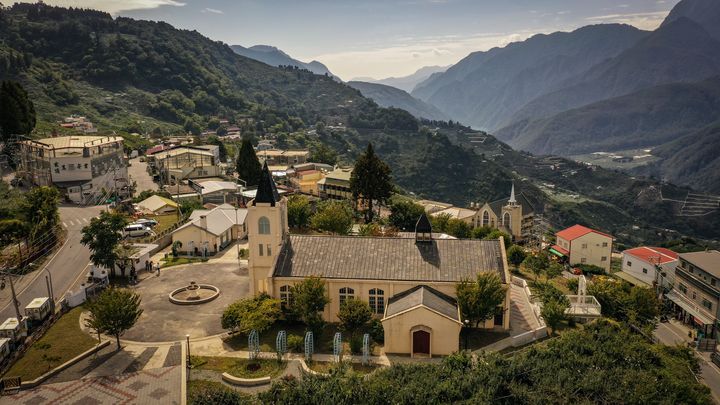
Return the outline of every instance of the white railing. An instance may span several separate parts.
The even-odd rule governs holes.
[[[592,316],[600,316],[601,312],[601,305],[594,296],[582,295],[568,295],[567,297],[570,302],[570,308],[566,312],[572,315],[580,315],[580,314]]]

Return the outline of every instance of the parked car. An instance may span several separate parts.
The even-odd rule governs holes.
[[[140,224],[132,224],[125,227],[123,231],[123,237],[143,237],[152,235],[152,230],[148,227],[144,225]]]
[[[134,224],[138,224],[143,225],[147,227],[152,228],[158,225],[158,221],[157,221],[153,219],[142,218],[135,221]]]

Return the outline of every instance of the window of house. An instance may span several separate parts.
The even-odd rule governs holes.
[[[259,244],[259,256],[263,256],[264,246],[263,244]]]
[[[288,285],[284,285],[280,287],[280,295],[281,307],[283,308],[287,308],[290,304],[291,306],[291,287]]]
[[[713,286],[716,286],[716,279],[712,278],[710,283],[712,287]]]
[[[581,264],[583,264],[587,263],[587,259],[585,258],[581,258]]]
[[[647,274],[648,272],[649,271],[645,268],[642,269],[643,274]]]
[[[601,259],[601,261],[607,261],[607,257],[606,256],[602,256]]]
[[[259,218],[258,223],[258,233],[261,234],[270,234],[270,222],[268,218],[263,216]]]
[[[694,290],[692,293],[692,299],[695,300],[696,298],[696,293]]]
[[[678,287],[680,291],[684,294],[687,294],[687,286],[683,285],[685,284],[680,283]]]
[[[632,262],[631,261],[627,261],[626,263],[628,267],[631,267],[632,266]]]
[[[581,247],[584,249],[587,249],[588,246],[587,243],[583,243]]]
[[[712,311],[712,303],[709,301],[705,299],[703,299],[702,302],[703,308],[704,306],[707,310]]]
[[[346,300],[354,297],[354,289],[353,289],[349,287],[344,287],[339,290],[339,303],[342,307],[343,304]]]
[[[86,169],[88,168],[88,164],[86,162],[84,165],[85,170]]]
[[[369,289],[369,304],[373,313],[382,315],[384,312],[384,291],[380,289]]]
[[[602,245],[602,247],[608,247],[608,243],[607,242],[603,242]]]
[[[272,255],[271,246],[272,245],[268,244],[266,246],[267,255],[270,256]]]

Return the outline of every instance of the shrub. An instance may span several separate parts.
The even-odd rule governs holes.
[[[598,266],[589,264],[576,264],[572,266],[578,268],[582,270],[583,274],[596,275],[602,275],[606,274],[606,270]]]
[[[567,287],[571,292],[572,294],[577,293],[578,289],[579,282],[578,279],[574,278],[570,278],[572,279],[568,279],[567,283]]]
[[[378,318],[373,318],[368,325],[368,332],[372,340],[377,343],[382,344],[384,343],[384,329],[381,322]]]
[[[352,354],[361,354],[362,352],[363,338],[361,335],[355,335],[350,338],[349,342],[350,350]]]
[[[287,345],[289,350],[295,353],[302,353],[304,350],[304,337],[290,334],[287,338]]]

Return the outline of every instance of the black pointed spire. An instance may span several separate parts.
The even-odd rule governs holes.
[[[416,238],[416,242],[428,242],[432,240],[432,226],[430,221],[425,213],[423,213],[418,220],[416,224],[415,230]]]
[[[253,202],[253,206],[257,203],[268,203],[272,206],[275,206],[275,203],[280,200],[280,198],[275,184],[270,173],[266,161],[263,166],[257,191],[256,196]]]

